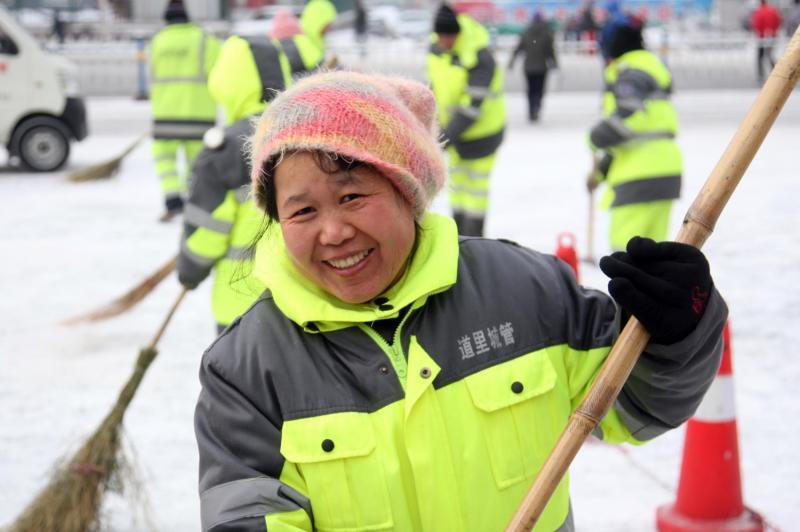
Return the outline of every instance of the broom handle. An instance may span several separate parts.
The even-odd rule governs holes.
[[[114,425],[120,423],[128,406],[132,400],[147,370],[157,355],[156,345],[160,339],[176,310],[186,294],[188,289],[184,287],[179,294],[159,328],[155,336],[149,345],[145,348],[141,350],[134,367],[134,371],[128,379],[120,392],[114,407],[105,419],[99,430],[103,430],[103,426]]]
[[[175,312],[188,291],[187,287],[183,287],[178,296],[172,305],[169,311],[151,342],[146,348],[154,350],[156,346],[171,320]]]
[[[795,33],[783,55],[766,82],[754,103],[687,213],[676,240],[700,248],[713,231],[715,223],[797,82],[800,74],[800,27]],[[631,318],[614,345],[595,382],[584,401],[572,415],[568,424],[507,528],[507,532],[527,531],[532,529],[585,439],[609,410],[649,339],[649,334],[636,319]]]

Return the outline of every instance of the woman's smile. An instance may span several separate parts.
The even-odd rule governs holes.
[[[368,262],[368,258],[371,254],[374,248],[372,248],[341,258],[329,259],[322,261],[333,268],[339,275],[348,276],[356,274],[364,268]]]

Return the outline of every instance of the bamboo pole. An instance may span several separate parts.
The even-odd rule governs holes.
[[[800,75],[800,27],[795,33],[752,106],[685,216],[676,240],[700,248],[711,234],[721,213],[795,86]],[[612,349],[587,397],[572,415],[568,424],[507,528],[507,532],[529,531],[533,528],[554,491],[586,438],[609,410],[649,339],[649,334],[636,319],[631,318]]]

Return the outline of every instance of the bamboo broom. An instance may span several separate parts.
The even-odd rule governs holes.
[[[120,432],[124,415],[145,373],[157,354],[156,346],[180,303],[188,291],[184,287],[179,294],[149,345],[140,351],[134,370],[119,395],[115,405],[93,434],[64,466],[57,469],[49,482],[11,526],[10,532],[39,532],[43,531],[82,532],[100,530],[98,515],[105,491],[109,488],[109,482],[113,480],[119,464]]]
[[[82,182],[86,181],[110,178],[118,171],[122,161],[129,154],[145,139],[150,135],[149,130],[140,136],[127,147],[117,156],[105,162],[93,165],[74,171],[67,175],[68,180],[74,182]]]
[[[129,310],[148,295],[165,278],[175,269],[177,262],[177,256],[174,256],[157,270],[127,292],[102,306],[88,312],[65,319],[60,322],[61,325],[73,325],[81,323],[105,320],[123,313]]]
[[[800,27],[795,33],[782,57],[773,70],[754,103],[687,213],[675,241],[700,248],[713,231],[716,221],[770,129],[800,76]],[[609,410],[649,339],[649,334],[636,319],[631,318],[614,345],[595,382],[584,401],[571,416],[567,426],[547,459],[506,530],[515,532],[532,530],[551,496],[586,438]]]

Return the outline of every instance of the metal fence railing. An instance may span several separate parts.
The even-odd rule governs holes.
[[[672,37],[649,47],[666,61],[673,73],[674,85],[678,90],[756,87],[756,42],[743,33],[735,36]],[[132,40],[106,43],[88,42],[71,43],[56,51],[74,62],[78,66],[80,79],[84,92],[89,95],[134,95],[139,84],[136,43]],[[420,41],[371,39],[364,54],[353,42],[333,40],[329,45],[329,53],[336,53],[342,66],[361,70],[400,74],[424,80],[427,45]],[[559,69],[553,72],[548,82],[551,91],[581,91],[600,90],[602,86],[602,62],[592,43],[577,41],[558,41]],[[511,92],[523,90],[522,61],[518,61],[514,71],[506,71],[506,89]],[[505,68],[515,41],[499,39],[496,46],[496,60]],[[787,42],[783,41],[775,45],[774,56],[778,57]]]

